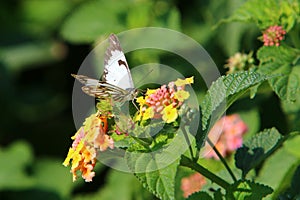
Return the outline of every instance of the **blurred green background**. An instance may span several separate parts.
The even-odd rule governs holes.
[[[206,49],[222,72],[226,59],[238,51],[247,52],[257,49],[261,44],[257,39],[260,34],[259,30],[254,25],[237,23],[226,24],[214,29],[214,25],[221,19],[228,16],[244,2],[240,0],[205,0],[201,1],[193,0],[189,1],[171,0],[126,0],[122,1],[112,0],[42,0],[13,0],[0,2],[0,18],[1,22],[0,43],[0,103],[1,107],[0,146],[0,199],[151,199],[155,198],[143,189],[134,176],[115,171],[99,164],[94,181],[90,183],[85,183],[80,179],[73,184],[69,168],[62,167],[62,163],[71,144],[70,138],[76,131],[72,118],[71,97],[74,79],[69,75],[76,72],[84,59],[97,41],[105,39],[111,33],[118,33],[132,28],[154,26],[173,29],[184,33],[198,41]],[[190,73],[179,63],[172,63],[172,56],[163,57],[159,54],[149,55],[142,52],[139,56],[129,55],[128,59],[129,63],[135,63],[152,61],[159,62],[175,67],[185,74]],[[250,121],[258,129],[258,116],[265,117],[257,108],[252,116],[256,121]],[[272,121],[266,121],[266,126],[273,125]],[[271,111],[281,113],[280,109],[275,111]],[[279,103],[273,100],[273,104]]]

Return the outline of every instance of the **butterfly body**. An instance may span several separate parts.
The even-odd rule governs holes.
[[[133,81],[131,75],[125,56],[121,48],[118,38],[112,33],[109,38],[110,45],[107,49],[105,54],[104,63],[104,72],[102,77],[102,81],[96,80],[83,75],[76,75],[72,74],[73,77],[80,81],[83,85],[82,90],[87,94],[95,97],[100,99],[104,99],[111,98],[115,101],[122,102],[133,100],[137,95],[138,91],[134,87]]]

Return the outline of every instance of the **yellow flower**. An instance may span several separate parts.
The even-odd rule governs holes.
[[[141,117],[141,109],[142,111],[144,104],[145,106],[146,101],[143,96],[141,96],[137,98],[136,101],[138,103],[140,108],[139,109],[139,113],[140,117],[139,118]],[[141,119],[135,119],[139,121]]]
[[[146,95],[149,95],[155,93],[157,89],[147,89]]]
[[[81,152],[84,147],[84,141],[81,141],[76,148],[74,154],[72,156],[72,167],[71,167],[72,169],[76,168],[79,164],[79,163],[82,159]]]
[[[152,107],[150,107],[146,109],[143,116],[143,120],[146,120],[152,118],[154,115],[154,111]]]
[[[177,109],[172,106],[172,104],[171,104],[167,106],[166,106],[162,112],[162,119],[168,123],[174,122],[177,118],[178,116]]]
[[[102,120],[98,117],[96,115],[92,115],[89,117],[91,122],[88,127],[86,124],[84,128],[86,129],[86,131],[85,140],[90,143],[94,143],[96,141],[94,141],[97,136],[102,132],[100,132],[100,128],[102,125]]]
[[[66,158],[63,163],[64,166],[68,166],[70,162],[70,160],[71,160],[73,156],[75,151],[74,150],[73,148],[69,148],[68,154]]]
[[[145,103],[145,98],[144,100],[143,96],[141,96],[137,98],[136,101],[138,103],[141,105],[144,105]]]
[[[108,129],[107,116],[95,114],[93,114],[87,118],[83,124],[84,124],[77,132],[72,138],[74,140],[72,146],[69,150],[67,157],[63,163],[64,166],[71,164],[71,172],[73,175],[73,181],[77,180],[77,172],[80,171],[83,178],[86,182],[90,182],[95,175],[95,173],[93,170],[96,163],[97,150],[103,151],[110,147],[112,150],[114,147],[114,142],[112,138],[106,134]]]
[[[85,180],[86,182],[90,182],[96,173],[92,171],[95,163],[96,153],[95,149],[86,147],[83,140],[77,146],[75,149],[70,147],[68,155],[63,164],[64,166],[68,166],[71,160],[72,165],[71,167],[71,171],[73,175],[73,180],[74,182],[77,178],[77,171],[81,171],[82,172],[82,176]]]
[[[188,83],[189,84],[193,84],[194,82],[194,77],[192,76],[193,77],[186,78],[186,80]]]
[[[134,119],[134,121],[140,121],[142,117],[142,112],[141,111],[139,112],[138,113]]]
[[[190,95],[189,92],[182,90],[180,90],[176,92],[174,97],[177,99],[178,99],[178,101],[182,102],[187,99],[188,99]]]
[[[87,132],[89,131],[90,127],[92,127],[93,124],[95,119],[97,118],[97,115],[95,114],[93,114],[91,115],[85,119],[85,120],[83,124],[84,125],[83,128],[84,126],[84,131]]]
[[[192,75],[192,77],[184,79],[184,80],[182,79],[178,79],[175,81],[175,85],[178,87],[193,83],[194,83],[194,78]]]

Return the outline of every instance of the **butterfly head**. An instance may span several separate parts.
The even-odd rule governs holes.
[[[132,100],[136,98],[139,92],[139,90],[135,88],[127,88],[126,91],[128,92],[125,98],[127,101]]]

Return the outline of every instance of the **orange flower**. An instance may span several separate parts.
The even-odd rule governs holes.
[[[95,175],[95,172],[93,171],[96,161],[97,151],[105,151],[109,147],[114,149],[114,143],[112,139],[106,134],[108,130],[107,117],[97,115],[96,113],[85,119],[84,125],[77,132],[72,138],[74,141],[71,148],[69,150],[67,157],[63,163],[64,166],[71,164],[71,172],[73,175],[73,181],[77,180],[77,171],[80,171],[83,179],[87,182],[90,182]]]

